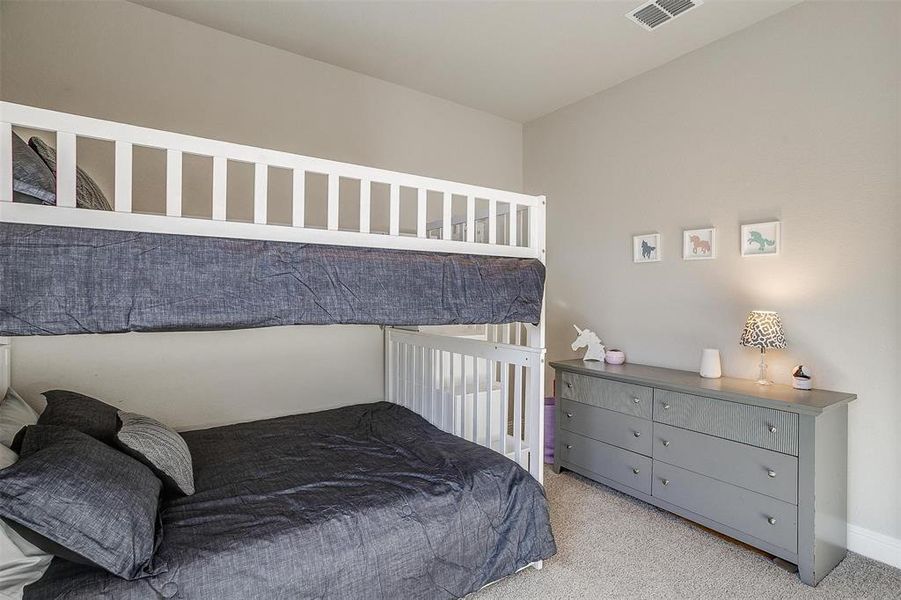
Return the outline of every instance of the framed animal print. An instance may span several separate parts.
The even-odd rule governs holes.
[[[656,262],[661,260],[661,235],[657,233],[638,235],[633,236],[633,263],[639,263]]]
[[[776,221],[772,222],[760,223],[741,225],[741,256],[770,256],[779,254],[781,249],[780,222]]]
[[[699,260],[712,259],[716,258],[716,228],[701,228],[703,229],[683,230],[683,260]]]

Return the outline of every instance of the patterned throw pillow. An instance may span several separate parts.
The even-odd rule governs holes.
[[[0,515],[22,537],[39,548],[67,559],[95,565],[126,579],[136,579],[155,574],[164,566],[153,566],[153,556],[156,549],[158,512],[161,482],[147,467],[125,454],[75,430],[58,427],[34,425],[26,429],[19,461],[0,471]]]
[[[76,167],[76,207],[111,211],[112,207],[100,188],[92,178],[80,168]],[[55,177],[57,165],[55,149],[51,147],[38,137],[30,137],[29,144],[46,164]]]
[[[81,432],[112,446],[116,445],[116,434],[118,426],[117,408],[91,397],[75,392],[64,390],[52,390],[42,393],[47,401],[47,405],[37,422],[41,425],[68,427]]]
[[[118,415],[121,425],[117,437],[120,446],[125,452],[149,466],[162,481],[166,487],[186,495],[191,495],[195,491],[191,456],[186,443],[178,433],[165,425],[147,416],[119,410]]]
[[[13,133],[12,138],[13,166],[13,180],[14,200],[51,205],[56,203],[55,187],[56,183],[54,176],[47,165],[36,152],[17,135]]]

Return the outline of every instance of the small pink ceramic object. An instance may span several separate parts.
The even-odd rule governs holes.
[[[614,365],[620,365],[625,363],[625,356],[624,352],[618,349],[611,349],[606,351],[605,358],[606,363]]]

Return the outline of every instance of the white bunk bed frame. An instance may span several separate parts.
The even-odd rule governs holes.
[[[190,235],[530,258],[545,261],[545,198],[327,160],[107,121],[0,101],[0,222]],[[446,336],[389,327],[385,329],[385,399],[411,409],[445,431],[501,452],[527,469],[539,482],[543,481],[545,342],[544,313],[540,323],[488,326],[485,339]],[[57,206],[13,203],[12,127],[49,131],[56,134],[57,168]],[[76,209],[76,140],[81,136],[115,143],[114,211]],[[135,145],[166,151],[166,199],[164,215],[132,213],[132,159]],[[212,219],[182,216],[182,160],[184,153],[212,158]],[[226,220],[228,161],[254,164],[253,223]],[[268,168],[289,169],[293,174],[292,225],[267,223]],[[326,229],[305,226],[305,179],[308,172],[328,176]],[[359,180],[359,230],[339,230],[339,178]],[[370,231],[372,183],[390,186],[388,235]],[[416,235],[400,233],[401,188],[416,189]],[[442,238],[428,238],[426,213],[428,192],[442,194]],[[466,197],[465,239],[453,239],[453,197]],[[476,199],[488,203],[488,242],[475,240]],[[9,385],[9,339],[0,338],[0,392]],[[497,241],[498,214],[527,214],[527,231],[520,231],[524,219],[505,219],[504,244]]]

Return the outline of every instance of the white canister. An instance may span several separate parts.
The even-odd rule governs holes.
[[[718,378],[722,376],[720,354],[718,349],[707,348],[702,350],[701,357],[701,361],[699,373],[702,377],[709,378]]]

